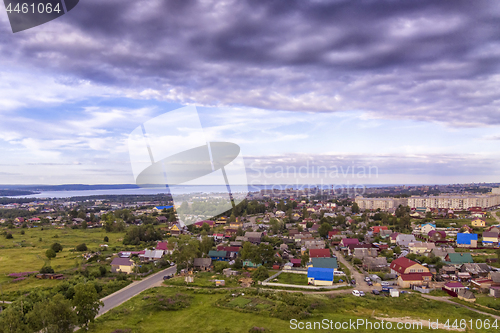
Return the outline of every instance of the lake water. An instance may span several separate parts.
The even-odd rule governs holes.
[[[83,190],[61,191],[42,191],[41,193],[25,196],[16,196],[16,197],[39,198],[65,198],[83,196],[116,195],[153,195],[163,193],[169,193],[168,188],[134,188],[130,189],[120,189],[98,190]],[[197,193],[226,193],[226,186],[211,185],[199,186],[177,186],[178,191],[175,192],[182,194]],[[257,192],[263,189],[296,189],[298,185],[249,185],[248,190],[251,192]],[[231,186],[232,193],[241,193],[246,191],[247,187],[242,185]],[[396,186],[397,185],[364,185],[369,188],[376,187]],[[316,185],[302,185],[298,188],[311,188],[316,187]],[[324,184],[323,189],[327,190],[331,187]],[[348,187],[353,188],[352,184]]]

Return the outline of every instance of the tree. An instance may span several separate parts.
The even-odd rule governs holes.
[[[234,214],[231,214],[230,219],[229,217],[229,222],[232,223],[236,222],[236,218]]]
[[[84,252],[82,251],[87,251],[88,249],[85,243],[81,243],[83,244],[80,244],[76,246],[76,250],[79,251]]]
[[[63,250],[63,248],[61,244],[56,242],[51,245],[51,249],[56,253],[57,253]]]
[[[89,323],[94,322],[95,317],[98,313],[99,309],[103,304],[99,299],[99,297],[94,285],[95,284],[89,283],[81,283],[74,286],[75,293],[72,302],[76,312],[77,316],[78,324],[84,326],[87,330]]]
[[[40,271],[41,274],[53,274],[54,272],[53,268],[50,266],[43,266],[41,270]]]
[[[401,253],[401,249],[400,246],[396,246],[394,249],[394,253],[398,255],[402,254]]]
[[[84,220],[81,224],[82,229],[87,229],[87,222]]]
[[[351,209],[352,213],[357,214],[360,212],[360,209],[357,203],[355,201],[352,205]]]
[[[201,230],[208,232],[210,231],[210,225],[208,223],[204,222],[201,227]]]
[[[327,238],[328,236],[329,231],[333,230],[332,229],[332,227],[329,223],[325,222],[326,223],[321,224],[320,228],[318,230],[319,235],[324,238]]]
[[[48,249],[45,253],[46,256],[49,260],[55,258],[56,256],[56,252],[52,249]]]
[[[62,294],[57,294],[48,300],[41,302],[37,302],[27,316],[28,322],[33,331],[48,333],[68,333],[73,332],[77,319],[76,313],[73,311],[71,301],[67,300]]]
[[[203,236],[200,245],[200,249],[203,254],[208,254],[208,253],[212,248],[214,244],[213,238],[207,236]]]
[[[308,253],[304,253],[302,256],[301,261],[301,266],[305,266],[309,261],[310,258]]]
[[[268,278],[269,278],[269,273],[267,268],[263,266],[259,266],[257,270],[255,270],[252,274],[252,279],[258,281],[262,281]]]

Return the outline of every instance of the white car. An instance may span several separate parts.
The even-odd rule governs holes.
[[[389,282],[385,281],[382,281],[381,284],[381,286],[389,286]]]
[[[365,277],[365,282],[367,282],[371,281],[370,277]]]
[[[365,293],[363,291],[359,291],[360,296],[365,296]]]
[[[354,296],[359,296],[357,297],[361,296],[361,292],[357,290],[353,290],[352,293]]]

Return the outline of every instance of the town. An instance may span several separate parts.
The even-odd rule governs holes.
[[[495,315],[500,309],[495,300],[500,296],[500,253],[498,245],[500,230],[500,188],[490,186],[489,191],[466,191],[425,194],[432,186],[418,189],[419,195],[374,197],[339,195],[312,188],[292,191],[266,190],[250,193],[242,203],[222,215],[203,220],[196,213],[198,205],[211,203],[210,195],[195,195],[193,201],[183,203],[185,212],[198,222],[185,226],[178,222],[170,195],[141,196],[75,197],[68,199],[42,199],[34,201],[27,198],[4,197],[0,209],[3,238],[0,249],[0,260],[8,264],[1,267],[2,307],[8,309],[40,289],[63,294],[69,300],[73,299],[75,289],[83,277],[94,281],[96,295],[104,301],[91,318],[81,323],[87,325],[117,306],[113,297],[122,297],[131,286],[140,286],[139,291],[127,293],[127,300],[141,291],[156,287],[232,290],[272,290],[288,292],[328,293],[332,296],[350,295],[354,298],[380,298],[381,302],[417,294],[426,300],[441,301],[450,299],[474,311],[486,310]],[[223,306],[244,309],[257,300],[233,292]],[[386,188],[385,193],[399,191],[401,187]]]

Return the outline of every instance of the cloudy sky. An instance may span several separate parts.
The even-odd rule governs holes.
[[[292,0],[176,1],[82,0],[71,12],[44,25],[13,34],[5,10],[0,10],[0,184],[134,183],[127,146],[128,133],[149,119],[187,105],[196,105],[208,139],[240,144],[250,181],[289,183],[359,183],[364,184],[488,182],[498,182],[500,170],[500,5],[494,1],[408,1]]]

